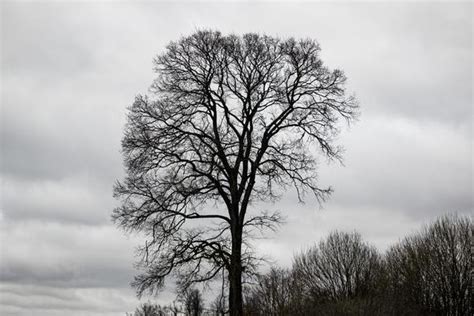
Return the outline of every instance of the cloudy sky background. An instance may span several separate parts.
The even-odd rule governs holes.
[[[298,206],[294,192],[288,192],[275,207],[287,216],[287,223],[276,233],[256,244],[261,253],[271,256],[277,264],[289,266],[293,253],[316,242],[332,230],[357,230],[381,251],[445,212],[471,213],[473,209],[473,154],[472,62],[473,3],[448,4],[423,2],[396,4],[374,3],[301,4],[195,3],[119,3],[1,2],[1,43],[0,270],[0,314],[6,315],[121,315],[134,309],[138,302],[128,284],[133,278],[134,247],[139,243],[136,236],[126,236],[110,222],[110,213],[117,203],[112,197],[112,184],[123,175],[120,146],[126,110],[136,94],[146,93],[153,79],[152,59],[168,42],[201,28],[211,28],[227,33],[259,32],[272,35],[316,38],[322,47],[322,58],[329,67],[343,69],[349,79],[349,88],[359,98],[362,114],[359,121],[341,134],[340,141],[346,148],[345,167],[334,165],[320,167],[321,183],[336,188],[331,200],[320,209],[313,200]],[[168,303],[174,298],[173,292],[165,291],[158,301]]]

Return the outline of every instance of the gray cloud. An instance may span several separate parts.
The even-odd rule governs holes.
[[[472,64],[472,20],[472,13],[461,6],[449,6],[438,4],[429,5],[421,3],[406,6],[399,4],[386,4],[358,6],[357,16],[368,20],[359,27],[354,24],[353,37],[349,42],[352,48],[346,46],[353,54],[347,54],[343,60],[350,74],[350,78],[367,111],[397,115],[422,120],[436,120],[443,123],[449,123],[455,126],[461,124],[472,126],[472,71],[468,65]]]
[[[320,177],[322,185],[331,185],[337,190],[322,210],[310,197],[304,205],[297,203],[294,193],[287,191],[278,203],[263,207],[282,210],[288,222],[277,232],[255,242],[257,250],[282,265],[290,265],[292,254],[314,243],[334,229],[358,230],[381,250],[446,211],[469,213],[473,210],[472,119],[472,4],[412,3],[393,4],[383,3],[303,3],[293,4],[207,3],[26,3],[1,2],[1,52],[0,179],[0,313],[7,315],[116,315],[132,309],[139,303],[128,285],[133,275],[134,246],[139,244],[139,236],[126,237],[110,223],[110,213],[116,204],[111,195],[113,182],[124,174],[119,151],[126,108],[137,93],[145,93],[153,78],[151,59],[170,41],[201,28],[219,29],[224,33],[260,32],[272,35],[316,38],[322,46],[322,57],[328,66],[344,68],[349,80],[349,87],[360,99],[362,114],[359,122],[341,134],[340,143],[346,147],[345,166],[321,164]],[[166,289],[159,298],[159,302],[170,302],[174,295],[172,289]]]
[[[110,208],[115,204],[111,192],[112,190],[110,186],[98,185],[99,180],[95,177],[86,174],[84,175],[76,175],[72,178],[66,178],[58,180],[20,180],[10,177],[3,179],[4,188],[2,193],[3,197],[2,207],[4,220],[39,220],[59,222],[95,225],[99,225],[110,222]]]
[[[121,315],[126,314],[122,311],[132,311],[134,307],[138,304],[138,300],[134,299],[130,290],[124,289],[92,288],[63,288],[59,289],[50,287],[31,285],[19,285],[12,283],[3,283],[0,289],[0,301],[2,305],[2,315],[20,315],[27,314],[42,315],[46,316],[53,315],[72,315],[76,316],[83,315]]]
[[[133,248],[140,240],[136,238],[126,238],[111,225],[97,226],[57,223],[45,221],[41,223],[34,221],[22,222],[12,225],[8,222],[2,221],[2,240],[9,242],[12,246],[2,249],[0,281],[28,284],[36,284],[61,287],[127,287],[133,276]]]
[[[321,181],[332,183],[336,190],[328,206],[333,205],[341,205],[345,207],[377,207],[382,210],[391,209],[417,219],[441,214],[449,211],[466,212],[474,208],[472,196],[472,151],[473,139],[469,137],[464,129],[455,129],[446,124],[408,119],[378,116],[373,118],[362,119],[359,126],[354,127],[350,132],[344,135],[342,142],[347,144],[345,160],[347,168],[332,165],[328,168],[321,168]]]

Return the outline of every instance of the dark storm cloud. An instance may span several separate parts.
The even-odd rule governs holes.
[[[344,168],[336,164],[326,166],[321,159],[320,176],[321,186],[334,186],[335,193],[322,209],[310,197],[303,206],[289,190],[278,203],[264,208],[282,210],[288,221],[278,232],[256,242],[256,248],[279,264],[290,265],[293,253],[316,242],[332,229],[357,230],[368,240],[382,249],[445,211],[469,212],[473,210],[472,163],[472,4],[412,3],[395,4],[383,3],[285,3],[207,3],[87,3],[2,2],[0,156],[1,189],[0,204],[0,313],[8,315],[116,315],[133,309],[137,301],[128,285],[136,271],[132,268],[134,246],[139,245],[139,237],[126,237],[110,223],[110,212],[118,203],[111,198],[112,184],[123,175],[120,147],[126,108],[137,93],[145,93],[154,76],[151,70],[153,56],[162,51],[167,43],[200,28],[218,29],[224,33],[258,32],[272,35],[316,38],[320,42],[326,66],[343,68],[349,79],[349,90],[355,92],[361,104],[361,118],[351,129],[342,133],[340,141],[346,148]],[[166,304],[173,299],[174,293],[168,289],[160,297]]]

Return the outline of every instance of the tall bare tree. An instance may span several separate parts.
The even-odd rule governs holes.
[[[127,230],[144,232],[148,237],[142,249],[144,273],[136,277],[135,284],[139,294],[146,290],[154,291],[162,286],[164,278],[174,271],[183,286],[211,279],[224,269],[229,273],[229,307],[232,315],[242,315],[242,276],[252,271],[253,256],[244,234],[255,228],[272,228],[281,219],[277,213],[250,213],[249,207],[253,201],[273,201],[279,197],[278,187],[294,187],[301,201],[309,191],[321,202],[332,190],[318,186],[315,168],[318,154],[337,161],[341,158],[340,149],[333,141],[338,131],[339,117],[351,122],[357,112],[357,105],[353,97],[347,96],[344,87],[346,78],[341,70],[329,70],[319,58],[320,46],[313,40],[282,39],[254,34],[224,36],[215,31],[199,31],[192,35],[170,43],[165,52],[154,59],[157,78],[152,86],[153,98],[138,95],[128,112],[128,120],[122,144],[127,176],[115,188],[115,194],[123,202],[114,212],[115,221]]]

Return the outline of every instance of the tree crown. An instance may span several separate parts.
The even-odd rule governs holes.
[[[334,142],[340,117],[350,122],[357,114],[357,104],[353,97],[345,95],[346,78],[341,70],[330,70],[323,65],[319,55],[320,47],[314,40],[281,39],[258,34],[232,35],[225,36],[215,31],[199,31],[192,35],[170,43],[164,53],[157,56],[153,62],[158,76],[151,89],[155,97],[137,96],[129,111],[125,134],[122,144],[127,175],[124,181],[116,185],[114,193],[124,201],[115,211],[114,218],[120,225],[129,230],[146,231],[150,237],[144,248],[144,261],[149,269],[146,275],[137,279],[139,291],[161,283],[163,278],[175,268],[186,267],[187,283],[213,278],[223,268],[229,268],[231,238],[246,229],[272,227],[281,220],[279,214],[262,213],[251,217],[246,217],[248,206],[253,201],[274,201],[279,195],[277,187],[295,187],[300,201],[309,190],[321,201],[331,192],[331,188],[321,188],[317,185],[316,168],[316,152],[310,150],[315,143],[322,154],[330,159],[340,159],[340,149]],[[222,212],[211,206],[210,201],[223,202],[228,212]],[[194,223],[207,219],[217,224],[211,228]],[[253,256],[249,254],[242,258],[249,272]],[[204,261],[213,267],[204,273],[201,268]]]

